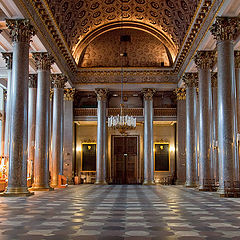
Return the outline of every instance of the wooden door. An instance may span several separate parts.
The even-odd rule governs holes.
[[[138,165],[137,158],[138,160],[137,147],[137,137],[134,137],[131,136],[127,137],[114,137],[114,147],[113,168],[113,183],[118,184],[135,184],[138,182],[137,179],[137,171]]]

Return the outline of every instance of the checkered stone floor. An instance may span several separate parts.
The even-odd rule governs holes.
[[[188,189],[181,186],[151,186],[129,185],[109,185],[105,186],[93,185],[81,185],[77,186],[70,186],[66,189],[59,189],[52,192],[41,192],[27,198],[0,198],[0,240],[63,240],[121,240],[125,239],[130,240],[144,240],[185,239],[193,240],[198,239],[211,239],[215,240],[234,239],[240,239],[240,199],[233,199],[219,198],[216,193],[200,192],[194,189]]]

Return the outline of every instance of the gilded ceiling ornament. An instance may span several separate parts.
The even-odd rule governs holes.
[[[235,68],[240,68],[240,51],[234,51],[234,56]]]
[[[217,72],[212,72],[211,75],[211,84],[213,88],[216,87],[217,87],[217,78],[218,80],[217,76]]]
[[[240,31],[240,17],[216,17],[216,21],[215,22],[210,29],[211,32],[215,38],[216,39],[219,41],[220,40],[235,40],[238,35]]]
[[[184,74],[183,77],[183,82],[185,83],[186,87],[197,87],[198,85],[198,73],[194,72],[188,72]]]
[[[29,43],[31,39],[31,37],[35,35],[36,33],[36,31],[34,27],[30,24],[30,20],[26,19],[6,19],[6,26],[10,29],[10,33],[13,42],[24,42]]]
[[[37,88],[37,74],[29,74],[29,78],[28,85],[29,88]]]
[[[51,80],[53,84],[53,88],[64,88],[65,86],[66,81],[67,83],[67,79],[65,75],[63,74],[51,74]]]
[[[186,100],[186,89],[184,88],[178,88],[174,90],[175,95],[176,93],[177,99],[178,100]]]
[[[214,51],[197,51],[197,52],[194,58],[195,63],[198,69],[212,69],[216,60],[216,52]]]
[[[6,63],[6,65],[7,69],[11,70],[12,68],[12,61],[13,53],[11,52],[2,52],[2,56]]]
[[[35,52],[37,53],[33,53],[32,56],[35,62],[36,66],[38,70],[50,70],[52,64],[54,64],[54,59],[52,55],[46,52]]]
[[[108,90],[106,89],[101,88],[97,88],[96,90],[95,88],[95,92],[97,96],[97,100],[100,101],[106,101],[107,99]]]
[[[152,100],[153,96],[156,91],[156,89],[146,88],[142,91],[145,101],[146,100]]]
[[[64,100],[67,101],[73,101],[74,100],[75,88],[66,88],[68,89],[64,89]]]

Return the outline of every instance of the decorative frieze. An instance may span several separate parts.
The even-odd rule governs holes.
[[[176,93],[177,99],[178,100],[186,100],[186,89],[184,88],[178,88],[174,90],[175,95]]]
[[[37,74],[29,74],[29,83],[28,81],[29,85],[28,83],[29,88],[37,88]]]
[[[6,63],[6,65],[7,69],[11,70],[12,68],[12,61],[13,53],[11,52],[2,52],[2,56]]]
[[[75,89],[73,88],[66,88],[68,89],[64,89],[64,100],[67,101],[73,101],[74,99]]]
[[[197,87],[198,85],[198,73],[196,72],[188,72],[184,74],[183,77],[183,82],[185,83],[186,87]]]
[[[216,52],[214,51],[197,51],[197,52],[194,58],[195,63],[198,69],[212,69],[216,61]]]
[[[99,101],[103,101],[107,100],[107,98],[108,90],[106,89],[101,88],[97,88],[96,90],[95,88],[95,92],[97,96],[97,100]]]
[[[35,62],[36,66],[37,69],[40,70],[50,70],[51,66],[55,62],[53,56],[50,54],[46,52],[35,52],[37,53],[33,53],[32,56]]]
[[[51,74],[51,81],[53,84],[53,88],[64,88],[65,86],[66,81],[67,83],[67,79],[65,75],[63,74]]]
[[[215,38],[215,39],[220,40],[235,40],[238,35],[240,31],[240,17],[216,17],[216,21],[215,22],[210,29],[211,32]]]
[[[211,84],[213,88],[216,87],[217,87],[217,72],[212,72],[211,75]]]
[[[10,36],[12,37],[12,41],[15,42],[23,42],[30,43],[30,38],[36,34],[36,31],[34,27],[30,24],[30,20],[26,19],[6,19],[6,25],[10,30]]]
[[[240,51],[234,51],[234,58],[235,68],[240,68]]]
[[[145,88],[145,90],[144,88],[142,92],[145,100],[152,100],[153,96],[156,91],[156,89]]]

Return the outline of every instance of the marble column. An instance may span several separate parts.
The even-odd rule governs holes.
[[[34,165],[35,145],[35,137],[36,117],[36,108],[37,88],[37,74],[30,74],[29,77],[29,87],[28,91],[29,95],[28,102],[28,177],[32,177],[31,178],[33,182],[34,171],[33,173]]]
[[[52,134],[53,118],[53,89],[51,85],[50,94],[49,115],[49,169],[50,179],[52,179],[52,168],[53,164],[52,157]]]
[[[62,118],[63,112],[63,96],[64,98],[63,89],[64,88],[66,81],[66,77],[62,74],[52,74],[51,76],[53,84],[53,116],[52,137],[52,172],[51,187],[56,187],[60,184],[58,181],[59,176],[61,172],[62,158],[63,151],[62,146],[63,138],[62,140],[63,134]]]
[[[196,65],[198,69],[199,79],[198,90],[199,88],[199,190],[203,191],[207,191],[211,190],[212,181],[213,177],[212,145],[212,98],[211,75],[211,69],[213,68],[215,57],[215,51],[198,51],[194,59]]]
[[[5,156],[4,151],[4,145],[5,131],[6,115],[6,107],[5,107],[7,91],[5,89],[1,88],[2,94],[2,100],[0,104],[1,120],[1,157],[4,157]]]
[[[64,146],[64,162],[63,175],[68,178],[67,179],[69,184],[73,184],[74,183],[73,179],[74,175],[73,162],[73,104],[75,89],[65,89],[64,92],[64,142],[63,140]]]
[[[7,160],[9,159],[9,153],[10,135],[10,131],[11,107],[11,93],[12,85],[11,87],[12,79],[12,59],[13,53],[9,52],[5,52],[7,53],[2,53],[2,57],[5,59],[7,70],[8,68],[8,76],[7,87],[7,91],[6,110],[6,115],[4,141],[4,155]]]
[[[106,171],[107,167],[106,144],[106,106],[108,89],[95,89],[95,90],[97,97],[98,105],[97,116],[98,120],[97,127],[97,157],[96,176],[96,180],[95,184],[97,184],[102,185],[107,184],[106,177],[107,179],[107,175]]]
[[[177,154],[177,184],[184,184],[186,180],[186,129],[186,89],[184,88],[179,88],[175,90],[175,92],[177,96],[177,150],[176,148]]]
[[[237,99],[237,129],[238,137],[237,141],[238,145],[238,163],[239,165],[240,148],[240,51],[234,51],[234,55],[235,71],[236,87],[237,95],[236,93]]]
[[[144,103],[144,180],[143,184],[146,185],[150,185],[155,184],[154,179],[154,166],[153,145],[153,96],[156,91],[155,89],[143,89]]]
[[[29,20],[23,19],[6,19],[6,25],[10,30],[10,34],[12,38],[13,44],[12,86],[11,103],[11,114],[10,139],[9,162],[8,187],[3,195],[6,196],[28,196],[31,194],[28,190],[27,185],[27,143],[28,135],[27,137],[28,115],[28,86],[29,64],[29,45],[31,37],[35,34],[35,31]]]
[[[185,186],[188,187],[196,187],[197,185],[197,168],[198,170],[196,155],[196,125],[197,127],[196,120],[196,90],[198,75],[197,73],[192,73],[188,72],[190,73],[185,73],[183,77],[183,81],[185,82],[186,90],[186,181]]]
[[[51,65],[55,62],[51,54],[44,52],[39,52],[37,53],[33,53],[33,58],[35,62],[37,69],[38,78],[37,83],[37,99],[36,108],[37,108],[36,117],[35,145],[34,168],[34,181],[33,185],[31,189],[33,191],[47,191],[51,189],[49,186],[49,103],[50,99],[49,95],[50,91],[50,71]]]
[[[236,159],[237,148],[236,131],[236,86],[234,72],[234,48],[233,43],[240,29],[240,17],[217,17],[215,22],[212,26],[210,30],[217,40],[218,62],[218,133],[218,142],[219,164],[219,193],[224,196],[226,192],[226,188],[229,184],[232,185],[234,181],[239,178],[238,173],[238,159]]]

